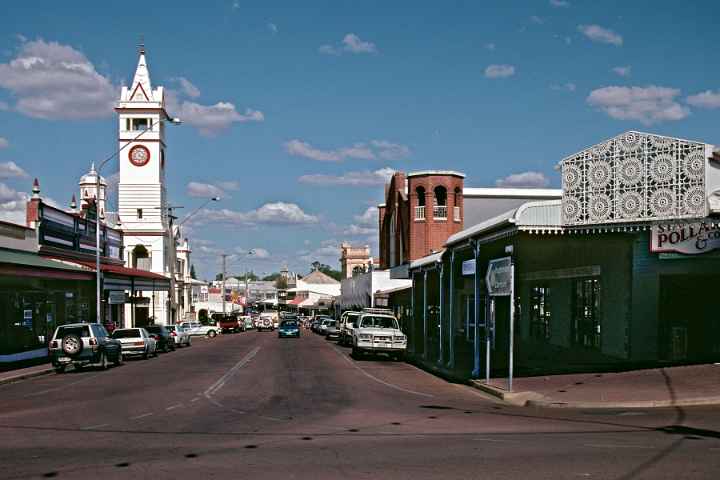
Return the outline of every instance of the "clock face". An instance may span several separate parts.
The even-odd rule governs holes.
[[[133,165],[138,166],[144,166],[149,162],[150,158],[150,154],[149,150],[145,147],[141,145],[136,145],[130,149],[129,154],[129,159]]]

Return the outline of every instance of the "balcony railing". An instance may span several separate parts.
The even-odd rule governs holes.
[[[425,220],[425,206],[416,206],[415,209],[415,220]]]
[[[447,219],[447,206],[434,206],[433,209],[433,217],[434,219],[443,220]]]
[[[461,220],[460,208],[459,206],[455,206],[454,208],[453,206],[454,220],[456,222],[460,222]]]

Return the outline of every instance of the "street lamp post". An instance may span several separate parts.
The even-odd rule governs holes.
[[[146,129],[142,131],[132,139],[128,141],[121,147],[101,162],[96,171],[96,189],[95,193],[96,199],[96,274],[96,319],[97,323],[102,323],[101,310],[101,281],[100,258],[100,231],[101,229],[99,204],[100,200],[100,173],[103,167],[112,159],[119,155],[124,149],[137,140],[148,131],[152,131],[153,128],[166,120],[161,118],[152,124]],[[178,125],[182,123],[179,118],[167,118],[171,124]]]

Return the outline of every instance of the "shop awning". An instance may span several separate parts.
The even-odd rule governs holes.
[[[82,266],[56,259],[46,258],[34,253],[9,250],[0,250],[0,275],[4,275],[49,278],[79,280],[93,280],[93,272]]]
[[[100,267],[103,274],[103,282],[104,290],[130,290],[132,289],[146,291],[167,291],[170,287],[170,279],[162,275],[156,273],[138,269],[125,267],[121,265],[111,264],[101,264]],[[82,260],[74,260],[71,262],[90,269],[94,275],[95,263]]]

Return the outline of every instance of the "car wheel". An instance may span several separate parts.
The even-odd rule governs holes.
[[[145,360],[147,360],[149,357],[149,350],[147,347],[144,351],[142,358]]]
[[[210,338],[214,338],[217,334],[218,333],[214,330],[210,330],[207,335]]]
[[[67,355],[76,355],[80,353],[83,348],[83,344],[82,339],[77,335],[71,334],[63,337],[61,343],[61,347],[63,352]]]
[[[56,374],[61,374],[65,372],[66,365],[58,365],[54,367],[55,369]]]
[[[187,342],[187,347],[190,347],[191,345],[191,339],[189,336]]]
[[[122,364],[123,360],[123,356],[121,351],[119,351],[116,356],[116,358],[114,362],[113,361],[114,366],[119,366]]]
[[[351,353],[354,358],[359,358],[361,354],[361,350],[354,346],[352,347],[352,351]]]
[[[99,364],[99,368],[102,370],[107,370],[108,366],[108,361],[107,356],[105,352],[101,352],[101,356]]]
[[[169,347],[167,343],[165,343],[163,347],[163,351],[164,353],[168,353],[169,351]]]

